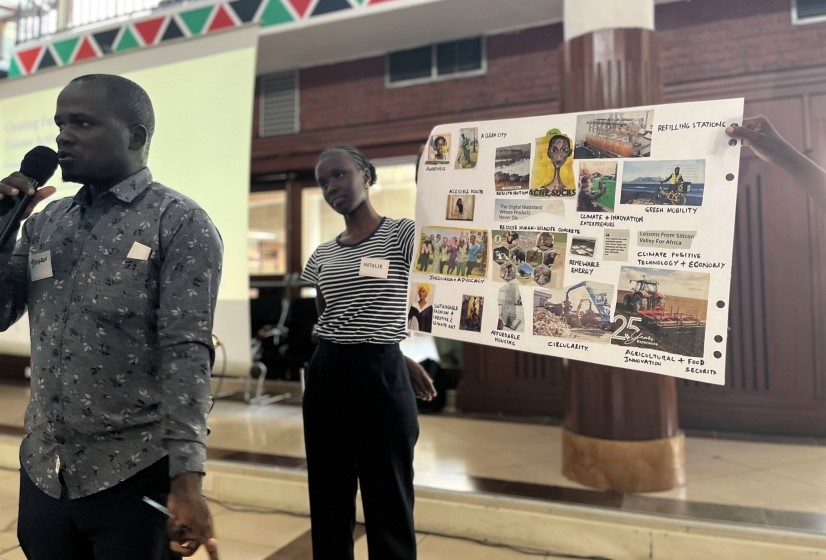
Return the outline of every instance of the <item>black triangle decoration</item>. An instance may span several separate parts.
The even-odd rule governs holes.
[[[230,2],[230,5],[236,14],[243,23],[249,23],[254,19],[262,0],[236,0]]]
[[[161,39],[161,43],[168,40],[180,38],[185,36],[183,32],[177,23],[174,17],[170,17],[168,25]]]
[[[57,66],[57,63],[51,52],[51,49],[47,46],[45,49],[40,62],[38,69],[39,70],[50,67]]]
[[[119,27],[93,34],[93,36],[100,48],[101,53],[106,54],[111,54],[113,51],[113,43],[120,29]]]
[[[317,5],[312,14],[313,17],[321,14],[329,13],[346,9],[351,9],[352,5],[346,0],[319,0]]]

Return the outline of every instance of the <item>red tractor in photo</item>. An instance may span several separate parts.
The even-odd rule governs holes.
[[[624,296],[624,303],[627,309],[631,311],[638,312],[645,310],[651,310],[664,307],[665,296],[659,290],[659,283],[655,281],[651,281],[643,278],[632,281],[634,288],[632,292]]]

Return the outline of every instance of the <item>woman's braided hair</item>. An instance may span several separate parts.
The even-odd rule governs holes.
[[[336,153],[345,153],[349,155],[360,170],[369,170],[370,176],[369,185],[373,185],[377,182],[377,177],[375,168],[361,151],[354,147],[350,146],[336,146],[325,150],[320,154],[318,159],[319,163],[328,157]]]

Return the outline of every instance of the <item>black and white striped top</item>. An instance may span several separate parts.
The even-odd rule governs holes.
[[[415,235],[414,220],[383,218],[376,230],[359,243],[352,245],[341,243],[338,238],[320,245],[311,256],[302,274],[302,279],[314,283],[320,291],[326,303],[326,307],[318,322],[318,333],[321,338],[341,344],[369,343],[380,344],[398,343],[408,335],[406,323],[408,280]],[[387,278],[382,278],[360,274],[364,258],[378,259],[378,263],[387,266]]]

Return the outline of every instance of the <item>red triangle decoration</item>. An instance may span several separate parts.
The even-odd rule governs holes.
[[[165,21],[164,17],[143,21],[134,24],[134,27],[143,41],[144,45],[150,45],[154,43],[162,26]]]
[[[289,2],[293,7],[299,15],[300,17],[304,17],[310,4],[313,0],[289,0]]]
[[[97,58],[98,55],[91,43],[88,36],[83,38],[80,46],[75,57],[73,62],[77,62],[83,60],[91,58]]]
[[[41,45],[36,47],[18,52],[16,53],[25,73],[28,74],[32,72],[34,65],[43,49],[43,45]]]
[[[210,32],[222,29],[234,27],[235,23],[226,11],[226,9],[224,5],[219,4],[217,10],[207,31]]]

